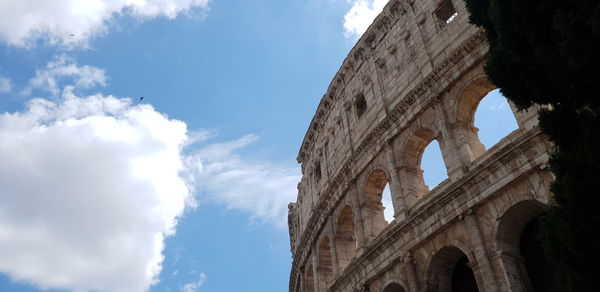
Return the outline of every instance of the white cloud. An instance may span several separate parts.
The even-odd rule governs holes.
[[[11,79],[2,77],[0,77],[0,93],[7,93],[11,91],[12,89],[12,83]]]
[[[381,12],[389,0],[347,0],[352,6],[351,8],[344,17],[344,25],[345,35],[348,39],[360,37],[367,29]]]
[[[13,280],[28,282],[43,288],[59,288],[77,291],[97,291],[126,292],[145,291],[155,282],[162,267],[165,236],[173,234],[177,219],[192,199],[190,188],[180,174],[184,169],[181,148],[186,139],[186,125],[182,122],[168,119],[148,105],[132,105],[131,100],[99,95],[79,97],[67,90],[59,103],[36,98],[30,101],[23,112],[0,114],[0,234],[0,272],[9,275]]]
[[[271,223],[280,228],[287,226],[287,205],[294,200],[297,194],[297,184],[301,178],[299,169],[295,167],[287,167],[266,162],[252,161],[241,157],[235,152],[256,141],[258,137],[254,135],[249,135],[231,142],[210,144],[199,149],[188,157],[188,165],[195,165],[198,171],[197,184],[201,189],[203,199],[220,203],[231,209],[240,210],[249,214],[253,219]]]
[[[46,68],[36,70],[36,74],[29,82],[28,86],[23,90],[23,94],[29,95],[33,89],[39,89],[50,93],[54,96],[58,96],[60,92],[62,82],[71,82],[73,87],[70,89],[88,89],[97,86],[105,86],[107,82],[107,78],[104,70],[89,65],[79,66],[73,58],[65,55],[60,55],[54,57],[46,66]]]
[[[22,112],[0,114],[0,244],[0,273],[7,274],[12,280],[27,282],[42,288],[54,288],[81,291],[142,292],[157,282],[163,263],[164,238],[175,233],[176,222],[186,208],[194,208],[197,204],[192,195],[200,187],[206,199],[249,214],[254,219],[271,222],[282,229],[286,224],[287,203],[295,199],[297,182],[300,178],[298,167],[285,167],[266,162],[254,162],[237,155],[236,151],[254,142],[258,137],[251,135],[226,143],[205,143],[215,136],[214,132],[205,130],[188,133],[184,122],[169,119],[147,104],[133,105],[131,100],[98,94],[81,97],[74,90],[106,84],[105,71],[89,66],[79,66],[74,59],[62,55],[55,58],[31,80],[27,90],[37,88],[54,94],[52,101],[32,98]],[[189,284],[186,289],[197,289],[205,279],[205,275],[200,280]],[[181,152],[186,147],[197,148],[188,154]]]
[[[110,25],[111,20],[120,15],[131,15],[143,20],[158,17],[164,17],[172,19],[183,13],[187,13],[196,8],[206,9],[210,0],[47,0],[43,1],[35,0],[0,0],[0,39],[12,45],[26,47],[34,45],[37,40],[42,40],[54,45],[69,47],[78,46],[85,46],[90,39],[98,35],[105,33]]]
[[[190,283],[185,284],[181,289],[181,292],[197,292],[200,287],[203,286],[207,279],[207,275],[205,273],[201,273],[199,274],[199,278],[197,281]]]

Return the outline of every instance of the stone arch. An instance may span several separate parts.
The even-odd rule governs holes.
[[[475,114],[479,107],[481,101],[491,92],[497,88],[484,76],[476,76],[474,80],[465,87],[459,95],[455,102],[455,117],[456,121],[455,132],[459,148],[468,161],[472,161],[482,155],[486,150],[479,137],[479,130],[475,125]],[[512,105],[509,104],[516,122],[518,122],[519,117]]]
[[[523,291],[533,292],[550,291],[548,292],[558,291],[552,285],[552,270],[550,265],[545,259],[543,255],[541,243],[535,237],[539,216],[546,212],[548,207],[544,204],[536,200],[526,200],[518,203],[509,208],[498,220],[499,221],[496,232],[496,247],[500,257],[500,261],[507,277],[507,283],[512,291]]]
[[[472,268],[473,264],[472,257],[468,255],[461,249],[455,246],[446,246],[437,252],[432,258],[427,271],[427,285],[428,291],[445,292],[479,292],[475,273]]]
[[[352,208],[350,206],[346,205],[341,211],[338,216],[336,230],[335,239],[337,251],[338,264],[341,272],[345,268],[356,253],[357,245],[357,241],[354,216]]]
[[[332,279],[334,274],[333,269],[333,259],[330,238],[327,236],[323,236],[319,242],[318,249],[318,265],[317,270],[319,278],[319,287],[321,291],[327,291]]]
[[[423,171],[421,167],[421,161],[426,147],[435,139],[439,140],[437,132],[428,128],[419,128],[411,133],[411,135],[406,139],[401,151],[400,157],[401,165],[401,172],[400,176],[403,180],[404,192],[408,202],[417,200],[421,198],[429,192],[429,188],[425,183],[423,176]],[[439,141],[440,149],[442,153],[442,158],[445,158],[443,146],[445,141]]]
[[[377,168],[369,173],[364,182],[362,190],[363,200],[364,204],[362,208],[366,239],[374,239],[388,224],[384,217],[384,208],[382,201],[383,200],[382,195],[385,188],[389,181],[389,175],[382,168]]]
[[[406,291],[400,284],[393,282],[391,283],[390,283],[384,288],[382,292],[404,292]]]

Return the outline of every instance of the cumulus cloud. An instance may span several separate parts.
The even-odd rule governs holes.
[[[255,220],[271,223],[280,228],[287,226],[287,205],[294,200],[297,194],[297,184],[301,178],[299,169],[295,167],[288,167],[271,163],[246,159],[240,156],[237,151],[250,145],[259,138],[254,135],[248,135],[237,140],[223,143],[213,143],[200,148],[188,156],[188,165],[196,165],[198,174],[196,183],[200,188],[203,199],[222,204],[228,208],[243,211],[250,215]]]
[[[197,281],[190,283],[185,284],[180,290],[182,292],[197,292],[200,287],[203,286],[207,279],[207,275],[205,273],[201,273],[199,274],[199,278]]]
[[[7,93],[11,91],[12,89],[12,83],[11,79],[2,77],[0,77],[0,93]]]
[[[187,13],[195,8],[206,9],[210,0],[47,0],[43,1],[35,0],[0,0],[0,39],[12,45],[23,47],[32,46],[38,40],[43,40],[51,44],[69,47],[85,45],[89,39],[106,32],[112,19],[121,15],[131,15],[143,20],[158,17],[174,18],[183,13]]]
[[[352,6],[344,17],[344,29],[346,38],[351,39],[360,37],[367,29],[381,12],[389,0],[347,0]]]
[[[190,187],[180,174],[184,169],[181,148],[186,139],[186,124],[173,120],[155,111],[150,105],[132,105],[131,100],[99,95],[79,97],[67,90],[59,103],[37,98],[30,100],[25,111],[0,115],[0,234],[0,272],[8,275],[14,280],[28,282],[43,288],[59,288],[77,291],[145,291],[156,281],[162,266],[165,236],[173,234],[177,219],[192,199]]]
[[[89,65],[79,66],[74,59],[66,55],[57,55],[46,66],[46,68],[36,70],[35,76],[29,82],[27,87],[23,90],[23,94],[29,95],[33,89],[39,89],[48,92],[54,96],[58,96],[60,92],[61,84],[65,82],[72,84],[72,88],[87,89],[97,86],[106,86],[107,78],[104,70]]]
[[[105,71],[89,66],[79,66],[75,60],[67,56],[59,56],[54,59],[29,82],[29,90],[36,88],[53,94],[52,100],[37,98],[30,100],[23,111],[0,114],[0,243],[0,272],[17,281],[27,282],[42,288],[54,288],[78,291],[143,292],[157,282],[163,263],[164,238],[175,233],[177,221],[185,210],[197,206],[194,195],[200,189],[202,198],[249,214],[252,218],[282,227],[286,225],[287,204],[295,198],[299,172],[298,168],[244,159],[236,152],[257,140],[258,136],[250,135],[231,142],[211,143],[215,132],[204,130],[188,132],[185,122],[170,119],[147,104],[133,104],[132,100],[99,94],[85,96],[77,95],[75,89],[106,85]],[[205,274],[198,281],[182,286],[189,291],[196,291],[206,279]]]

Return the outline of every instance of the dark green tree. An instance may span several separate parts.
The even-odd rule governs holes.
[[[546,256],[554,264],[557,284],[565,291],[599,291],[600,271],[600,0],[466,0],[472,23],[483,28],[487,33],[490,49],[486,71],[491,81],[499,87],[504,95],[522,110],[526,110],[533,105],[544,105],[539,117],[541,131],[555,144],[555,151],[551,153],[550,166],[556,179],[551,187],[554,197],[549,213],[541,218],[541,228],[539,236],[543,243]]]

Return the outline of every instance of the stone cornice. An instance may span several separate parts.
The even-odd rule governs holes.
[[[290,292],[295,287],[300,268],[306,261],[311,246],[337,205],[343,198],[345,192],[356,177],[357,173],[355,165],[367,153],[375,153],[382,150],[386,140],[393,138],[396,133],[390,133],[402,116],[410,121],[410,117],[404,116],[408,109],[413,108],[416,102],[427,104],[432,101],[451,84],[443,84],[441,78],[450,71],[451,67],[465,60],[467,56],[471,57],[471,63],[464,66],[473,66],[485,57],[485,50],[473,50],[485,44],[484,31],[478,30],[449,55],[446,59],[439,64],[416,86],[404,96],[401,100],[377,126],[370,131],[335,175],[329,180],[320,193],[323,194],[313,208],[313,212],[299,241],[295,250],[290,279]],[[439,92],[430,92],[435,89]]]
[[[399,14],[403,15],[407,13],[404,2],[409,2],[413,3],[416,0],[391,0],[386,5],[367,30],[360,38],[344,60],[340,68],[332,80],[325,94],[322,98],[312,119],[301,145],[297,160],[300,163],[305,162],[306,154],[310,152],[316,139],[316,134],[319,130],[319,126],[323,124],[323,120],[328,117],[333,107],[330,105],[335,102],[336,91],[344,86],[358,70],[366,60],[369,54],[364,52],[375,49],[378,44],[387,34],[391,26],[399,20]]]

